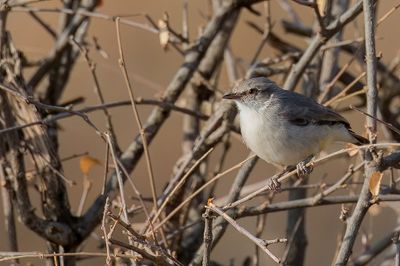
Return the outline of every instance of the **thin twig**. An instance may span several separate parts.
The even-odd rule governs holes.
[[[301,208],[308,208],[321,206],[342,204],[347,203],[356,203],[360,195],[344,196],[330,196],[322,198],[320,201],[315,201],[314,197],[310,197],[302,199],[296,200],[292,200],[274,203],[268,204],[264,204],[257,206],[238,209],[237,218],[252,216],[256,216],[261,214],[291,210]],[[400,195],[395,194],[383,195],[377,195],[377,197],[369,201],[368,204],[373,204],[383,202],[397,201],[400,199]]]
[[[312,39],[308,47],[298,62],[292,68],[287,78],[283,87],[288,90],[294,90],[294,89],[305,70],[315,55],[324,44],[335,34],[352,21],[361,13],[362,9],[362,0],[360,0],[339,17],[333,21],[327,26],[325,31],[318,34]]]
[[[96,70],[96,65],[91,59],[89,56],[89,52],[87,48],[79,44],[75,39],[71,37],[72,43],[74,43],[80,50],[83,55],[91,74],[95,87],[95,91],[101,104],[105,105],[105,100],[102,92]],[[115,133],[112,121],[111,116],[107,108],[104,108],[103,111],[106,121],[107,130],[109,131],[113,138],[115,138]],[[114,142],[117,144],[115,139]],[[119,150],[118,146],[117,149]]]
[[[109,166],[109,152],[110,154],[109,148],[109,144],[110,143],[106,142],[105,159],[104,171],[103,178],[103,183],[102,190],[101,194],[104,195],[105,192],[107,179]]]
[[[157,196],[154,175],[150,158],[147,141],[140,117],[136,106],[134,94],[133,90],[128,74],[126,67],[122,46],[120,32],[119,23],[120,19],[118,16],[115,21],[116,25],[117,36],[119,56],[119,64],[124,77],[125,83],[128,90],[132,108],[137,125],[139,129],[144,151],[149,178],[150,182],[151,190],[153,198],[153,206],[157,211]]]
[[[107,258],[106,256],[106,263],[107,265],[111,265],[110,246],[109,240],[107,232],[106,224],[106,220],[107,214],[109,210],[110,205],[110,201],[108,197],[107,196],[105,207],[104,205],[103,219],[102,217],[101,229],[103,232],[103,238],[105,242]]]
[[[78,257],[82,256],[97,257],[107,257],[107,253],[93,252],[82,252],[60,253],[53,253],[47,254],[49,253],[33,252],[0,252],[0,262],[8,261],[18,259],[35,258],[40,259],[58,257],[62,256],[69,257]],[[124,253],[113,253],[115,254],[110,254],[112,257],[117,258],[121,258],[136,259],[137,257],[138,256],[134,256]]]
[[[355,110],[363,114],[368,117],[373,119],[384,125],[395,132],[400,135],[400,130],[395,127],[391,124],[384,121],[367,113],[360,109],[351,105],[350,104],[350,109]]]
[[[145,156],[147,169],[149,178],[152,195],[153,201],[153,207],[156,212],[157,210],[157,195],[155,181],[151,162],[149,153],[147,140],[138,111],[136,106],[134,94],[133,89],[131,83],[129,79],[128,73],[126,68],[120,33],[119,23],[120,19],[118,16],[115,21],[116,27],[117,37],[119,56],[119,65],[121,69],[127,89],[128,89],[132,110],[139,130]],[[167,243],[163,229],[161,228],[160,232],[164,242],[166,246]]]
[[[356,172],[360,170],[364,167],[364,162],[360,163],[360,164],[353,168],[352,164],[349,168],[348,172],[333,185],[314,196],[315,201],[317,202],[319,201],[328,195],[333,193],[334,192],[339,188]]]
[[[71,15],[75,15],[75,14],[83,16],[88,17],[106,20],[113,21],[115,20],[115,16],[108,15],[97,12],[92,12],[87,10],[83,8],[80,8],[76,10],[65,8],[50,8],[28,7],[12,7],[11,10],[17,12],[27,12],[42,13],[40,12],[49,13],[62,13]],[[150,25],[134,21],[121,18],[121,24],[124,24],[130,26],[147,31],[153,33],[158,33],[158,29],[153,26],[155,25]]]
[[[83,190],[81,198],[79,202],[78,208],[76,214],[77,216],[81,216],[83,211],[84,205],[86,201],[88,194],[92,186],[92,181],[90,180],[89,179],[87,175],[84,175],[82,183]]]
[[[206,208],[210,209],[214,212],[221,216],[227,221],[240,233],[246,236],[247,237],[257,245],[263,251],[269,256],[277,263],[281,263],[281,260],[272,253],[267,247],[270,243],[283,243],[287,241],[286,239],[281,239],[270,242],[263,240],[254,236],[244,228],[239,225],[238,223],[225,213],[224,214],[223,210],[214,205],[211,200],[207,204]]]
[[[318,102],[320,103],[324,101],[326,97],[329,93],[337,81],[341,76],[351,65],[355,60],[355,54],[340,70],[334,77],[326,86],[327,87],[323,88],[322,92],[319,97]]]
[[[211,148],[200,158],[196,161],[193,165],[180,180],[176,185],[172,191],[168,194],[161,204],[153,218],[153,223],[157,221],[161,213],[167,205],[170,199],[179,188],[186,182],[187,178],[191,176],[193,172],[205,158],[207,158],[210,153],[215,149]]]
[[[121,171],[120,171],[117,157],[114,144],[112,141],[110,134],[108,134],[108,132],[105,133],[106,139],[110,148],[111,157],[113,158],[114,168],[115,166],[116,171],[119,189],[120,196],[122,207],[123,218],[126,223],[129,221],[127,211],[127,207],[125,199],[123,181],[123,179],[121,175]]]
[[[166,110],[171,110],[179,112],[196,117],[203,120],[208,119],[208,116],[185,108],[177,106],[168,102],[150,99],[146,99],[138,98],[134,103],[141,105],[155,105],[165,109]],[[28,127],[38,125],[46,125],[58,120],[68,118],[76,115],[75,113],[67,112],[61,112],[54,115],[48,117],[42,120],[34,122],[12,127],[6,128],[0,130],[0,134],[3,134],[7,132],[18,130]],[[75,111],[81,113],[87,113],[108,108],[118,107],[120,106],[131,105],[131,101],[117,101],[113,102],[102,104],[85,107]]]
[[[150,215],[144,202],[143,196],[142,195],[136,186],[131,179],[129,175],[129,174],[120,160],[118,158],[118,164],[120,168],[128,180],[129,183],[134,191],[134,192],[139,200],[141,206],[144,211],[146,218],[149,222],[151,232],[155,242],[157,243],[158,242],[152,221],[150,219]]]
[[[348,91],[360,80],[366,75],[366,72],[364,72],[362,73],[350,83],[339,93],[330,99],[325,102],[324,105],[325,106],[330,106],[337,101],[345,96]]]
[[[245,202],[250,200],[264,192],[273,189],[271,186],[271,181],[274,181],[279,184],[286,181],[297,173],[297,169],[280,176],[278,179],[275,179],[277,175],[270,178],[267,182],[267,184],[255,191],[232,203],[228,204],[223,208],[224,210],[235,207]],[[400,144],[394,143],[391,144],[387,143],[377,143],[379,144],[364,145],[351,148],[348,148],[337,151],[327,155],[314,161],[307,163],[306,168],[312,165],[316,165],[326,161],[334,157],[347,153],[356,149],[364,150],[373,147],[377,147],[381,146],[382,147],[388,145],[400,146]]]
[[[230,191],[224,202],[229,203],[238,199],[241,191],[255,165],[258,160],[258,157],[254,157],[242,165],[235,178],[233,183],[232,183]],[[212,247],[215,247],[225,232],[228,225],[228,221],[227,223],[222,216],[215,219],[213,227],[213,238]],[[191,265],[200,265],[202,261],[205,247],[206,248],[204,244],[202,244],[195,253],[194,257],[191,262]],[[231,210],[226,213],[235,215],[236,210]]]
[[[239,163],[219,174],[215,176],[209,180],[202,186],[194,192],[179,205],[164,218],[160,223],[155,226],[155,230],[156,229],[160,227],[165,223],[172,217],[184,206],[207,187],[214,182],[220,178],[224,176],[230,172],[240,167],[246,162],[254,157],[254,155],[250,157]]]
[[[143,236],[139,234],[133,229],[131,225],[123,221],[117,216],[114,215],[108,212],[108,216],[121,226],[128,231],[131,236],[134,237],[134,241],[135,241],[142,245],[147,246],[150,250],[155,251],[160,254],[167,259],[168,259],[174,262],[174,264],[182,266],[182,265],[177,259],[170,255],[168,251],[161,247],[156,244],[150,242]]]
[[[90,127],[92,127],[99,136],[102,136],[101,132],[89,118],[86,114],[78,111],[70,110],[70,109],[59,106],[50,105],[42,103],[32,98],[33,97],[23,95],[16,91],[11,88],[10,88],[3,84],[0,84],[0,88],[9,93],[15,96],[19,99],[27,104],[31,104],[37,108],[48,111],[49,110],[59,112],[67,112],[82,118]],[[42,123],[40,122],[38,121],[38,123]]]

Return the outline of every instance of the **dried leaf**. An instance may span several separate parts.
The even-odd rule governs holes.
[[[369,185],[369,189],[372,195],[375,197],[379,194],[381,181],[383,176],[383,173],[379,172],[374,172],[371,176]]]
[[[80,169],[82,173],[86,176],[88,175],[91,168],[95,165],[101,165],[101,162],[97,159],[93,157],[87,155],[82,157],[81,156],[80,163]]]
[[[318,10],[321,16],[325,16],[326,14],[325,9],[326,11],[327,0],[317,0],[316,3],[318,7]]]
[[[359,150],[357,145],[351,143],[347,143],[346,146],[347,149],[352,149],[347,151],[347,152],[350,157],[352,157],[358,154]]]
[[[169,49],[168,48],[168,45],[170,37],[170,31],[169,33],[167,22],[163,20],[159,20],[158,22],[159,32],[159,38],[161,47],[165,50]]]
[[[339,218],[342,222],[345,222],[347,219],[349,215],[349,211],[350,211],[348,207],[346,207],[343,203],[341,206],[341,212]]]
[[[214,198],[209,198],[207,201],[207,206],[211,205],[212,203],[213,205]]]

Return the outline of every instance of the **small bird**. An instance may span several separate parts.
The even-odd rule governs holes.
[[[330,144],[334,142],[346,142],[358,145],[369,143],[367,139],[353,132],[348,121],[342,116],[333,110],[326,107],[303,95],[282,89],[269,79],[262,77],[258,77],[242,81],[234,88],[233,92],[225,94],[222,98],[234,100],[239,110],[241,133],[245,143],[257,156],[270,163],[283,167],[294,166],[303,161],[316,155]]]

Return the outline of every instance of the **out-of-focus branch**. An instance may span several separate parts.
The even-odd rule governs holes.
[[[10,251],[18,251],[17,233],[16,229],[15,218],[15,212],[13,204],[13,193],[11,181],[9,177],[7,177],[4,171],[4,161],[6,154],[6,143],[0,142],[0,160],[4,160],[0,165],[0,191],[2,199],[3,212],[4,216],[4,223],[7,236],[7,244]],[[9,9],[7,1],[1,1],[0,4],[0,58],[3,58],[5,54],[5,49],[7,40],[6,29],[6,25],[8,13]],[[11,123],[10,110],[0,110],[0,119],[4,119],[4,121],[0,123],[0,128],[4,126],[6,128],[7,120]],[[2,106],[9,105],[4,102],[7,100],[0,98],[0,103]],[[8,114],[3,117],[1,114],[3,112]],[[5,94],[1,93],[0,96],[1,97],[5,96]],[[18,259],[14,261],[18,264]]]
[[[1,192],[3,210],[5,230],[7,235],[7,245],[10,251],[18,251],[18,247],[17,234],[15,220],[15,211],[14,207],[12,203],[13,199],[13,193],[10,180],[8,180],[4,172],[3,165],[0,165],[0,194]]]
[[[51,69],[64,52],[67,46],[70,45],[70,36],[74,36],[74,35],[79,29],[83,22],[87,21],[87,17],[82,15],[78,12],[74,12],[72,16],[68,23],[63,30],[63,32],[59,34],[53,48],[47,57],[43,61],[41,65],[32,76],[28,83],[28,87],[35,89],[39,83],[43,78]],[[87,0],[84,6],[79,8],[87,11],[91,11],[95,8],[97,4],[97,0]],[[61,92],[57,92],[58,95]],[[56,102],[50,102],[54,104]]]
[[[338,66],[339,54],[340,48],[334,48],[324,51],[322,62],[320,78],[319,83],[319,88],[321,92],[329,83],[336,74],[338,70]],[[332,4],[331,12],[330,16],[335,18],[341,15],[348,8],[349,2],[348,0],[342,0],[338,1],[334,1]],[[342,40],[342,31],[337,32],[329,41],[330,44],[334,44]],[[323,101],[326,99],[322,99]]]
[[[0,135],[12,131],[19,130],[24,128],[33,126],[38,125],[47,125],[50,123],[63,119],[77,115],[79,113],[89,113],[94,111],[117,107],[122,106],[127,106],[132,103],[129,101],[117,101],[98,105],[88,106],[77,110],[73,112],[61,112],[47,117],[41,120],[29,123],[6,128],[0,130]],[[188,115],[196,117],[202,120],[208,119],[207,115],[179,106],[159,100],[151,99],[145,99],[139,98],[134,102],[138,105],[155,105],[161,107],[161,108],[179,112]]]
[[[289,55],[294,61],[298,61],[303,53],[305,52],[301,49],[295,45],[284,40],[275,34],[276,33],[271,32],[267,41],[272,47],[278,50],[283,54]],[[339,78],[340,82],[346,85],[353,83],[356,78],[346,70]],[[363,88],[364,84],[360,81],[356,81],[348,91],[351,92],[357,91]],[[263,30],[255,24],[251,22],[247,22],[251,27],[259,33],[262,34]],[[288,30],[287,27],[293,28],[297,29],[296,25],[289,23],[284,23],[285,30]],[[306,29],[312,32],[311,27]],[[269,73],[263,75],[269,76]],[[301,35],[304,36],[303,32],[301,32]]]
[[[379,83],[381,88],[379,92],[380,94],[379,109],[384,120],[396,127],[400,129],[400,124],[398,118],[398,114],[392,112],[390,106],[392,106],[394,100],[398,97],[400,89],[400,80],[382,61],[377,61],[377,67]],[[307,37],[312,37],[312,29],[304,26],[299,26],[290,22],[284,21],[283,25],[286,31],[299,35]],[[352,56],[359,49],[358,45],[351,41],[341,44],[339,48]],[[354,78],[348,72],[344,72],[342,76],[338,79],[342,82],[346,80],[345,84],[349,84]],[[400,7],[399,5],[396,5],[379,20],[381,22],[393,13],[393,11]],[[354,87],[347,92],[351,93],[356,90],[364,88],[362,82],[358,82]],[[400,140],[400,136],[391,131],[390,130],[392,138],[398,141]],[[364,63],[364,55],[357,56],[357,58],[362,66]],[[281,48],[282,46],[277,45],[273,47]]]
[[[169,103],[174,103],[178,98],[192,77],[217,34],[223,28],[222,26],[240,7],[236,1],[232,1],[222,6],[215,16],[206,27],[201,37],[197,40],[195,45],[187,51],[184,62],[177,72],[175,76],[163,94],[162,98]],[[78,226],[82,227],[81,234],[84,239],[95,227],[101,220],[101,211],[104,205],[106,197],[117,188],[116,177],[114,173],[106,188],[106,194],[98,196],[94,203],[85,214],[78,222]],[[149,144],[150,144],[160,128],[169,116],[170,111],[160,108],[155,108],[150,115],[144,125],[145,136]],[[121,157],[121,160],[128,172],[132,171],[136,165],[143,152],[143,145],[138,135]],[[238,1],[243,3],[248,1]]]
[[[400,152],[398,151],[396,151],[391,154],[383,158],[382,159],[380,166],[380,171],[386,170],[387,168],[391,167],[399,169],[400,167]]]
[[[185,199],[185,195],[184,188],[189,184],[187,179],[178,191],[177,189],[172,197],[169,196],[181,181],[188,170],[193,161],[197,161],[201,157],[211,148],[218,144],[229,131],[230,125],[234,117],[235,113],[232,103],[218,103],[213,114],[206,122],[194,141],[193,146],[190,150],[178,159],[177,168],[173,171],[172,176],[167,186],[158,200],[160,204],[170,197],[165,213],[170,214],[172,209],[176,209],[179,204]],[[230,38],[239,16],[239,11],[234,11],[225,23],[206,53],[205,57],[199,66],[197,79],[194,85],[199,94],[203,94],[204,86],[212,79],[223,60],[224,51]],[[181,244],[186,246],[180,247],[184,250],[192,249],[194,252],[200,244],[201,245],[200,237],[190,237],[194,242],[189,241]],[[200,179],[195,180],[192,175],[193,182],[198,184],[190,187],[191,190],[196,190],[205,181]],[[180,215],[174,215],[169,222],[175,225],[180,219]],[[193,195],[193,192],[188,192],[188,195]],[[201,199],[201,194],[196,198]],[[202,230],[195,233],[201,234]],[[205,95],[198,95],[201,97],[205,97]],[[198,202],[195,206],[197,209]],[[187,260],[191,260],[190,256]]]
[[[325,31],[318,34],[312,39],[308,47],[300,59],[292,68],[287,78],[283,87],[288,90],[294,90],[294,89],[306,68],[312,59],[322,46],[333,36],[338,32],[342,30],[346,25],[357,17],[361,13],[362,9],[362,2],[361,0],[356,3],[342,15],[332,22],[327,26]]]
[[[255,157],[254,158],[246,162],[240,169],[232,185],[228,196],[226,202],[227,203],[233,202],[239,198],[241,190],[248,178],[256,163],[259,158]],[[213,234],[212,250],[217,244],[222,237],[226,230],[228,223],[223,217],[219,217],[214,220],[213,225],[213,229],[212,236]],[[193,259],[190,265],[199,265],[202,263],[203,255],[205,251],[204,251],[206,247],[203,243],[199,248],[195,254]],[[226,213],[232,217],[236,217],[236,209],[232,210],[228,210]]]
[[[355,195],[349,196],[330,196],[322,198],[320,201],[316,202],[314,197],[309,197],[304,199],[294,200],[287,201],[270,204],[263,204],[259,206],[243,208],[238,211],[237,217],[240,218],[250,216],[254,216],[266,213],[285,211],[300,208],[306,208],[322,206],[331,205],[343,204],[348,203],[356,203],[360,195]],[[392,201],[400,201],[400,195],[394,194],[388,195],[378,195],[376,199],[370,201],[368,204],[374,204],[379,202]]]
[[[286,242],[286,239],[279,239],[267,241],[256,237],[249,232],[244,228],[242,227],[233,219],[226,213],[221,209],[215,205],[211,202],[209,202],[206,208],[208,208],[222,217],[229,223],[240,233],[244,235],[250,239],[253,242],[263,251],[273,260],[277,263],[281,263],[281,260],[277,257],[267,248],[269,244],[282,243]]]
[[[380,239],[370,245],[368,249],[366,251],[359,255],[351,261],[350,265],[353,266],[359,266],[366,265],[374,258],[378,255],[393,243],[393,236],[400,233],[400,226],[397,226],[394,230]]]

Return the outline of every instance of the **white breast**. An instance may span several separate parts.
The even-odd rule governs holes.
[[[288,123],[277,118],[277,114],[261,114],[243,104],[238,103],[240,114],[241,131],[243,139],[248,147],[261,158],[270,163],[283,166],[294,165],[305,159],[310,155],[315,154],[319,152],[320,146],[316,141],[309,142],[308,140],[299,141],[299,136],[302,132],[287,131]]]

